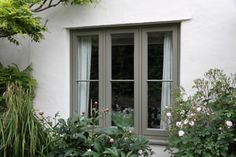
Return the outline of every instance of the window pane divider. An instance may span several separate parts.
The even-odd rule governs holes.
[[[147,80],[147,82],[173,82],[173,80]]]
[[[98,82],[100,80],[78,80],[75,82]]]
[[[134,82],[134,80],[110,80],[110,82]]]

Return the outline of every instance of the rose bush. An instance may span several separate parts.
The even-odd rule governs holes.
[[[165,113],[167,120],[170,124],[168,129],[169,137],[169,144],[167,148],[171,153],[173,155],[177,157],[231,157],[236,156],[236,81],[236,74],[228,76],[221,71],[223,70],[211,69],[205,74],[205,78],[195,80],[194,83],[193,88],[196,92],[191,96],[187,96],[182,88],[178,91],[176,101],[171,107],[167,108]]]

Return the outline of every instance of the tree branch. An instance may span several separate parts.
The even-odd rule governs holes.
[[[63,2],[63,0],[59,0],[58,2],[54,3],[52,2],[55,0],[51,0],[47,1],[49,0],[44,0],[42,4],[41,5],[34,9],[31,8],[32,12],[40,12],[48,9],[54,7],[58,6],[59,4]],[[48,5],[46,5],[47,3],[48,1]]]
[[[36,10],[37,10],[41,8],[46,4],[47,0],[45,0],[41,3],[42,4],[37,7],[33,9],[32,9],[34,5],[35,6],[37,4],[34,3],[30,5],[31,10]]]

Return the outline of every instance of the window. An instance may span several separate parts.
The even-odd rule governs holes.
[[[136,133],[156,138],[161,139],[165,136],[165,128],[166,126],[161,117],[161,113],[166,105],[170,105],[171,101],[171,90],[178,85],[178,40],[178,25],[167,26],[145,27],[142,26],[117,29],[101,29],[77,30],[72,32],[72,94],[73,92],[72,100],[71,113],[77,113],[92,116],[92,108],[99,110],[106,107],[110,108],[110,114],[104,119],[99,122],[99,125],[106,127],[115,126],[115,124],[121,122],[134,128]]]

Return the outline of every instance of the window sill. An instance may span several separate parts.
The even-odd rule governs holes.
[[[164,146],[168,145],[168,141],[166,140],[155,140],[151,139],[153,140],[149,140],[150,145],[157,145]]]

